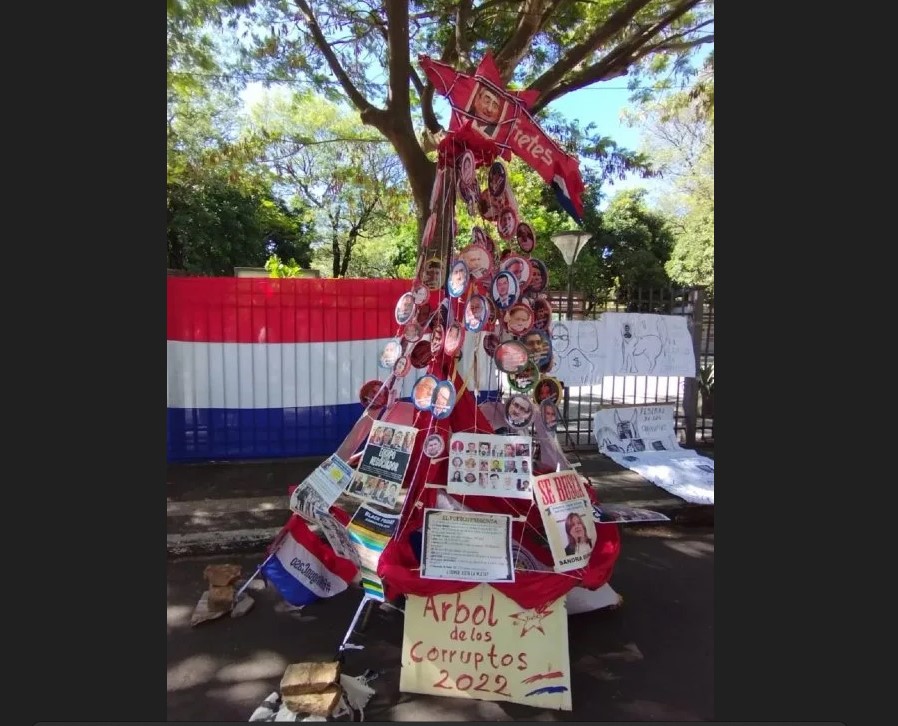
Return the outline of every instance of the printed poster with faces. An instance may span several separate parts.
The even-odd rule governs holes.
[[[373,426],[358,468],[346,489],[347,493],[359,499],[390,507],[394,507],[406,473],[418,430],[414,427],[378,422]]]
[[[578,474],[571,469],[534,477],[534,492],[554,560],[556,573],[579,569],[587,565],[596,543],[596,529],[592,504]]]
[[[505,497],[509,498],[532,499],[531,475],[532,465],[532,442],[530,436],[504,436],[464,433],[452,434],[450,443],[447,492],[452,494]]]

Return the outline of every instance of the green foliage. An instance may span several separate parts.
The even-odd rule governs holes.
[[[699,389],[703,396],[704,397],[712,397],[714,393],[714,384],[715,380],[714,375],[714,363],[712,362],[700,369],[698,380]]]

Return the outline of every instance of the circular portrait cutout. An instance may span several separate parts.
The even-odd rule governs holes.
[[[501,202],[492,196],[488,189],[483,191],[480,197],[478,206],[481,217],[486,220],[491,221],[495,221],[498,217],[501,210]]]
[[[531,393],[539,379],[540,373],[534,364],[528,360],[526,367],[520,372],[507,374],[510,387],[517,392],[524,393]]]
[[[399,378],[405,377],[412,369],[411,359],[409,355],[402,355],[397,359],[395,364],[393,367],[393,373]]]
[[[458,157],[458,163],[459,183],[462,185],[476,185],[476,178],[475,174],[476,164],[474,155],[472,151],[467,150]]]
[[[366,407],[372,406],[378,408],[386,405],[388,397],[388,392],[381,380],[369,380],[360,387],[359,394],[359,399],[362,405]]]
[[[433,356],[431,349],[431,344],[429,340],[421,340],[414,345],[409,355],[413,367],[420,369],[425,368],[431,360]]]
[[[416,305],[420,305],[427,301],[430,293],[427,287],[423,283],[415,286],[411,292]]]
[[[528,254],[535,248],[535,234],[531,226],[525,222],[520,222],[517,227],[516,232],[516,236],[519,249],[523,252]]]
[[[540,415],[545,426],[548,431],[555,432],[560,418],[560,412],[555,402],[550,400],[544,400],[540,405]]]
[[[379,360],[380,367],[386,369],[392,369],[398,359],[402,354],[402,345],[397,341],[393,340],[388,342],[384,347]]]
[[[552,315],[552,310],[551,305],[547,299],[543,298],[538,298],[533,301],[534,321],[534,328],[548,332],[550,326]]]
[[[456,396],[456,392],[452,382],[445,380],[438,383],[433,392],[432,399],[432,411],[435,418],[439,419],[443,419],[449,416],[455,404]]]
[[[544,330],[533,329],[520,339],[529,352],[530,358],[541,372],[545,372],[550,367],[552,356],[552,343],[549,334]]]
[[[497,274],[492,283],[492,298],[496,305],[501,310],[506,310],[516,303],[520,294],[520,284],[515,276],[510,272],[504,271]]]
[[[472,295],[465,308],[464,314],[465,326],[466,330],[473,332],[478,332],[484,328],[488,315],[488,308],[486,299],[480,295]]]
[[[434,433],[426,437],[423,447],[423,451],[425,455],[432,459],[440,456],[445,451],[445,440],[440,434]]]
[[[531,275],[531,267],[528,260],[522,257],[513,255],[510,255],[500,262],[500,270],[511,272],[520,283],[522,289],[528,286]]]
[[[416,318],[416,322],[422,327],[422,332],[424,331],[429,323],[429,321],[432,310],[430,303],[426,302],[419,306]]]
[[[466,265],[470,276],[475,280],[479,280],[491,274],[493,270],[493,256],[487,249],[479,245],[472,244],[461,250],[459,257]]]
[[[472,244],[480,247],[486,250],[491,255],[495,254],[495,243],[485,230],[479,226],[474,226],[472,230]]]
[[[404,339],[411,343],[419,341],[423,335],[423,328],[416,320],[410,321],[412,322],[407,323],[403,331],[403,335]]]
[[[460,322],[453,322],[446,330],[444,350],[447,355],[453,356],[460,351],[464,340],[464,328]]]
[[[431,334],[430,347],[433,355],[437,355],[442,350],[445,336],[445,330],[442,324],[438,323],[433,328]]]
[[[413,403],[417,409],[425,411],[430,411],[434,393],[439,381],[436,377],[430,374],[426,374],[417,380],[413,388],[412,395]]]
[[[398,324],[403,325],[410,321],[415,314],[416,308],[414,300],[414,296],[410,293],[405,293],[398,299],[395,309],[395,318]]]
[[[523,395],[515,394],[510,397],[505,407],[505,418],[507,423],[513,428],[519,429],[528,426],[533,419],[534,411],[534,405],[532,401]]]
[[[506,312],[503,320],[506,330],[513,335],[520,336],[528,332],[533,326],[535,318],[534,311],[526,303],[517,303]]]
[[[528,349],[524,345],[517,341],[512,340],[503,342],[497,347],[494,357],[498,368],[505,373],[518,373],[524,371],[530,361]]]
[[[507,182],[507,174],[505,166],[501,162],[497,161],[490,166],[488,174],[488,189],[491,195],[495,198],[500,198],[504,194]]]
[[[529,290],[536,292],[542,292],[546,287],[548,283],[548,271],[544,262],[536,259],[529,259]]]
[[[508,206],[502,208],[496,221],[498,233],[503,240],[510,240],[516,238],[516,231],[518,224],[518,218],[514,209]]]
[[[463,260],[459,259],[453,263],[447,284],[447,292],[453,298],[458,298],[463,294],[467,286],[468,280],[468,268],[466,264]]]
[[[556,403],[561,400],[562,390],[561,382],[556,379],[551,377],[544,377],[539,382],[533,394],[535,401],[541,405],[545,400]]]
[[[442,287],[443,269],[441,259],[433,257],[425,262],[422,278],[423,278],[423,284],[430,290],[437,290]]]
[[[487,333],[483,339],[483,347],[486,353],[491,357],[495,356],[496,351],[501,343],[501,339],[496,333]]]

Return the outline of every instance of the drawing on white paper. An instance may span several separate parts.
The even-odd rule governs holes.
[[[645,316],[637,322],[628,318],[621,324],[622,356],[622,361],[625,372],[633,374],[644,373],[653,373],[661,357],[665,352],[668,336],[667,326],[663,316],[654,316],[656,320],[657,334],[648,331]]]
[[[566,370],[570,370],[571,374],[565,376],[573,386],[594,379],[596,365],[589,355],[599,348],[599,340],[597,328],[598,321],[582,321],[579,325],[570,327],[563,323],[555,323],[551,329],[553,360],[550,372],[555,373],[564,366]]]
[[[632,439],[638,439],[639,437],[636,426],[636,421],[639,409],[631,408],[629,418],[621,418],[618,410],[614,409],[614,418],[617,429],[617,436],[619,440]]]

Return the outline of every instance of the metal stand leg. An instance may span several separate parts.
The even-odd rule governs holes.
[[[351,637],[358,621],[366,607],[373,601],[366,593],[360,602],[355,614],[339,648],[339,656],[341,656],[346,649],[363,649],[364,647],[347,642]]]

